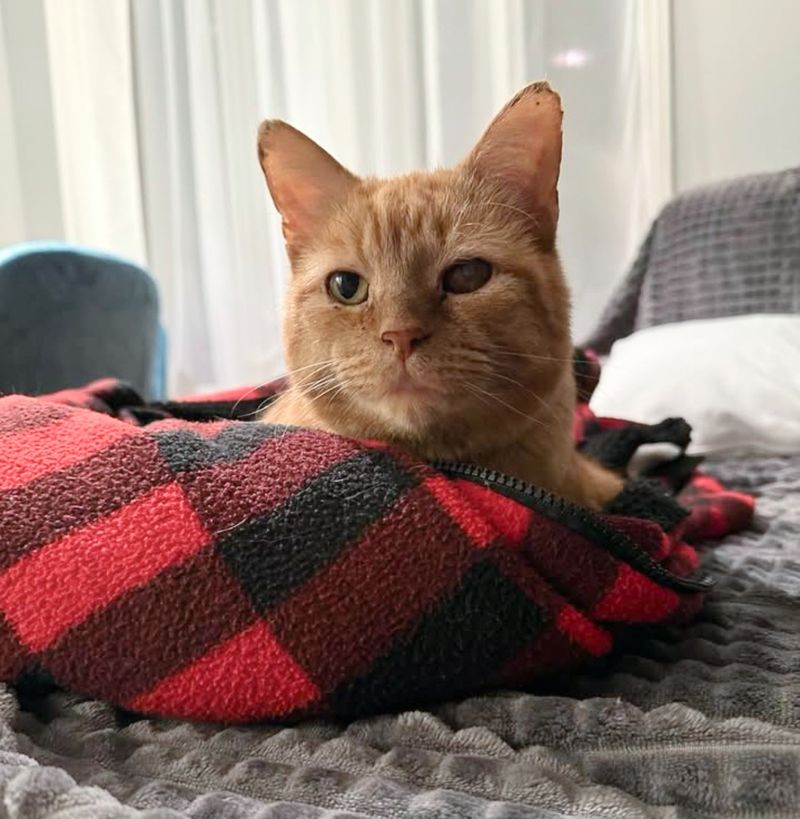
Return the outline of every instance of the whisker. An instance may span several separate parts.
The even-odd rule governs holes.
[[[256,409],[249,412],[241,414],[237,419],[244,419],[253,416],[258,416],[264,409],[270,405],[272,399],[272,395],[259,403]]]
[[[513,384],[538,401],[542,407],[546,409],[552,416],[555,423],[559,420],[555,409],[539,395],[535,391],[530,389],[520,382],[516,380],[495,371],[491,375],[492,378],[500,378]]]
[[[287,376],[293,375],[310,370],[317,370],[333,364],[337,363],[336,359],[333,358],[317,362],[301,367],[290,369],[287,372]]]
[[[261,383],[250,388],[235,401],[229,413],[230,417],[234,417],[237,407],[250,395],[258,391],[273,381],[275,379],[271,379]],[[243,418],[247,416],[239,416]]]
[[[312,401],[317,401],[329,395],[336,396],[338,392],[350,387],[351,383],[350,381],[346,380],[333,379],[333,382],[331,386],[327,386],[321,393],[314,394],[307,397]]]
[[[469,382],[464,382],[464,386],[475,395],[483,395],[532,422],[538,424],[548,431],[552,429],[540,419],[522,411],[510,404],[504,401],[495,395]]]
[[[335,380],[336,376],[332,373],[325,373],[320,376],[315,373],[311,373],[307,379],[298,381],[295,385],[301,392],[306,393],[312,392],[318,388],[326,386],[331,382]]]
[[[546,356],[530,353],[520,352],[501,347],[491,346],[486,349],[494,353],[537,361],[543,361],[563,363],[574,363],[574,357],[560,357]]]
[[[305,373],[304,378],[297,379],[295,385],[304,390],[310,387],[305,383],[306,379],[312,379],[311,387],[324,383],[332,375],[326,375],[321,378],[316,378],[319,371],[337,362],[334,358],[287,370],[286,377],[296,375],[300,373]],[[268,396],[261,402],[255,410],[242,414],[239,418],[246,418],[259,415],[272,401],[275,396]],[[263,384],[253,387],[236,401],[231,411],[232,415],[242,401],[250,394],[271,382],[265,382]]]

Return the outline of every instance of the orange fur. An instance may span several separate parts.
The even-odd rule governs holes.
[[[561,152],[561,110],[559,97],[544,82],[526,87],[501,111],[468,157],[455,169],[413,173],[393,179],[356,178],[301,133],[276,120],[261,125],[258,148],[270,191],[281,214],[293,273],[285,312],[284,335],[290,387],[261,417],[266,422],[310,426],[352,437],[382,439],[408,448],[424,458],[469,461],[511,474],[586,505],[598,508],[621,489],[620,478],[575,453],[571,433],[576,388],[572,374],[569,294],[554,245],[558,209],[556,188]],[[473,293],[442,293],[442,272],[457,262],[478,258],[492,263],[492,278]],[[335,270],[355,271],[368,280],[370,294],[364,304],[344,305],[334,300],[327,291],[328,276]],[[422,338],[404,362],[385,337],[387,331],[415,327]]]

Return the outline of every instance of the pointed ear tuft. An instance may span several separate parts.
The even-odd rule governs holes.
[[[537,223],[537,236],[545,247],[553,246],[558,215],[558,201],[557,184],[559,175],[562,145],[562,113],[560,97],[543,81],[526,86],[502,109],[488,127],[463,164],[481,178],[498,183],[509,193],[515,205],[529,214]]]
[[[282,216],[284,237],[290,249],[308,241],[319,228],[330,211],[357,184],[358,179],[341,165],[328,153],[304,134],[281,120],[267,120],[262,123],[258,132],[258,150],[259,158],[273,202]]]

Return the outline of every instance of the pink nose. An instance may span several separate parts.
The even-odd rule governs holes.
[[[386,344],[391,345],[396,353],[404,361],[408,358],[417,346],[430,335],[421,328],[417,327],[386,331],[382,333],[381,340]]]

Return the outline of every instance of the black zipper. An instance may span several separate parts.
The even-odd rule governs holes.
[[[448,461],[437,461],[432,463],[433,468],[451,477],[471,480],[519,502],[580,534],[587,539],[628,563],[642,573],[661,584],[682,592],[705,592],[713,585],[713,578],[704,574],[690,578],[684,578],[670,572],[638,547],[633,541],[621,532],[610,527],[594,512],[512,476],[472,464]]]

